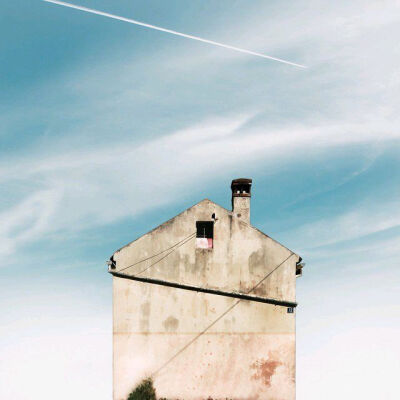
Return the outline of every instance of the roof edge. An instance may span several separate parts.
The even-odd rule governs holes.
[[[128,247],[135,242],[144,236],[153,232],[159,228],[169,223],[189,210],[193,208],[206,201],[212,203],[228,212],[230,212],[230,211],[211,200],[207,198],[205,198],[200,201],[187,208],[171,218],[148,231],[144,233],[135,239],[118,249],[113,253],[113,255],[119,252],[125,248]]]
[[[221,208],[227,212],[234,217],[234,213],[230,210],[229,210],[215,202],[207,198],[205,198],[200,201],[196,203],[182,211],[178,214],[143,234],[138,237],[115,251],[112,255],[114,255],[124,249],[128,247],[135,242],[144,236],[171,222],[176,218],[180,216],[184,213],[193,208],[206,201],[207,201]],[[255,230],[262,235],[270,239],[276,243],[292,253],[298,257],[298,262],[302,261],[302,257],[285,246],[281,243],[265,233],[256,227],[249,223],[247,223],[242,220],[238,219],[239,223],[247,226]]]

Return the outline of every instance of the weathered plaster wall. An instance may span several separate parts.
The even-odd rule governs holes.
[[[159,397],[187,399],[226,398],[247,399],[290,400],[295,399],[295,314],[288,314],[285,307],[243,300],[194,343],[155,376],[155,386]],[[147,261],[138,263],[124,272],[134,275],[151,266],[142,276],[192,285],[246,293],[266,275],[290,256],[292,256],[257,289],[256,295],[291,301],[295,301],[295,265],[299,257],[272,239],[253,228],[228,211],[206,199],[198,204],[113,254],[117,270],[159,253],[195,232],[196,221],[208,221],[214,212],[217,218],[214,229],[214,246],[212,250],[196,249],[194,237],[164,258],[168,251]],[[132,281],[113,277],[114,323],[114,400],[123,400],[141,379],[148,377],[194,337],[237,301],[237,299]]]
[[[173,399],[206,399],[210,396],[215,399],[246,399],[293,400],[295,396],[295,314],[287,314],[287,308],[243,300],[225,316],[177,357],[164,367],[153,379],[158,396]],[[149,376],[171,358],[194,337],[238,300],[234,299],[117,278],[113,278],[114,288],[114,400],[126,399],[129,392],[143,379]]]
[[[113,254],[117,270],[136,263],[124,272],[135,275],[156,262],[158,262],[140,275],[146,277],[172,281],[184,284],[207,287],[224,290],[246,292],[290,255],[291,251],[256,229],[245,223],[240,219],[225,209],[208,200],[204,200]],[[267,279],[255,292],[256,294],[287,301],[295,301],[295,265],[299,258],[295,253],[290,259]],[[169,255],[164,258],[168,251],[144,262],[137,262],[173,246],[196,231],[196,221],[210,221],[213,212],[218,219],[214,226],[214,246],[212,250],[195,248],[195,239],[190,240],[179,247]]]
[[[233,197],[232,200],[232,206],[234,215],[239,218],[243,221],[249,224],[250,222],[250,202],[251,198],[249,197]]]

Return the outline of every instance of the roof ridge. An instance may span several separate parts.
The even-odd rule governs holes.
[[[138,240],[142,237],[146,235],[167,224],[187,211],[191,209],[205,201],[208,201],[220,207],[229,212],[230,211],[211,200],[207,198],[205,198],[187,208],[182,211],[176,215],[167,220],[146,232],[142,234],[138,237],[115,251],[113,254],[115,254],[119,252],[123,249],[130,246],[130,245]]]

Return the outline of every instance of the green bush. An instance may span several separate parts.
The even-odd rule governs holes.
[[[140,383],[130,394],[127,400],[157,400],[155,388],[154,388],[152,379],[151,378],[147,378]],[[209,396],[207,400],[215,400],[210,397]],[[163,398],[158,399],[161,400],[167,400],[169,399]],[[233,400],[227,398],[224,400]]]
[[[130,394],[127,400],[156,400],[156,392],[154,388],[152,379],[150,378],[149,378],[142,381]]]

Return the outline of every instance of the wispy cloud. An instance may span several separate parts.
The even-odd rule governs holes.
[[[390,202],[382,202],[372,206],[367,204],[361,205],[347,212],[329,217],[324,217],[314,222],[306,224],[288,233],[289,236],[297,243],[301,242],[305,248],[316,248],[356,239],[381,232],[396,227],[400,226],[400,204],[397,200]]]
[[[51,229],[49,223],[51,218],[54,218],[54,212],[60,212],[56,205],[60,201],[61,195],[54,187],[53,189],[39,190],[28,196],[18,204],[3,211],[0,215],[1,224],[0,229],[0,255],[10,255],[16,250],[18,246],[30,241],[40,238]]]
[[[365,5],[342,2],[321,12],[322,4],[317,2],[305,10],[302,4],[289,8],[267,5],[263,11],[248,8],[246,18],[238,14],[220,30],[214,28],[216,37],[223,41],[230,37],[234,43],[249,43],[253,48],[294,53],[311,62],[313,69],[301,74],[245,63],[246,69],[254,72],[257,80],[250,85],[249,74],[242,74],[244,61],[232,54],[198,47],[195,55],[191,46],[177,44],[172,54],[170,48],[156,49],[155,53],[133,58],[117,50],[114,58],[109,51],[100,66],[86,61],[59,76],[50,78],[46,84],[32,89],[31,105],[44,92],[55,91],[43,99],[43,106],[25,109],[25,103],[13,113],[4,112],[5,127],[15,125],[23,112],[30,119],[49,120],[39,138],[20,155],[7,154],[0,165],[0,181],[7,185],[13,181],[29,184],[29,192],[9,209],[3,208],[5,222],[1,231],[4,252],[12,252],[21,244],[55,231],[78,230],[109,223],[176,200],[176,194],[165,189],[181,184],[190,187],[191,183],[247,163],[267,165],[270,169],[284,157],[289,165],[297,152],[317,154],[341,146],[380,145],[388,146],[399,139],[398,118],[393,112],[398,94],[390,87],[397,87],[400,81],[386,58],[376,59],[364,37],[370,35],[385,48],[391,45],[384,37],[397,18],[392,6],[374,2]],[[227,76],[234,81],[235,91],[226,91],[221,97],[228,103],[225,107],[219,102],[217,85]],[[356,235],[356,224],[350,215],[335,222],[345,237],[350,237],[345,225],[354,223],[351,232]],[[368,99],[372,95],[382,97],[384,92],[385,96],[379,107]],[[321,230],[324,223],[319,226],[303,228],[311,240],[313,230]],[[62,99],[63,117],[58,116],[56,99]],[[386,71],[384,78],[390,80],[390,85],[383,85],[381,71]],[[242,79],[229,75],[236,68]],[[286,107],[294,107],[295,112],[283,113]],[[147,112],[146,107],[155,105],[156,111]],[[232,103],[230,97],[236,96],[242,101]],[[329,242],[328,232],[325,239],[319,238],[320,242]],[[310,90],[317,94],[308,99]],[[243,23],[238,28],[236,17]],[[155,76],[159,83],[154,87]],[[268,98],[264,92],[271,90]]]
[[[300,1],[292,4],[260,1],[215,2],[159,3],[99,2],[109,12],[135,16],[185,32],[307,64],[310,69],[298,69],[195,42],[98,19],[33,2],[20,18],[22,1],[7,2],[2,30],[11,48],[1,64],[13,77],[10,92],[2,90],[0,114],[0,180],[2,191],[0,210],[0,254],[17,267],[2,269],[3,284],[1,326],[3,335],[0,368],[1,379],[9,384],[0,386],[0,397],[25,400],[27,393],[20,383],[26,382],[30,397],[53,398],[57,388],[60,398],[110,398],[110,311],[103,313],[109,294],[109,281],[97,263],[108,245],[120,244],[143,232],[148,210],[156,222],[166,217],[165,206],[180,208],[183,196],[193,202],[204,196],[219,196],[214,183],[247,173],[255,179],[254,218],[265,218],[265,232],[275,225],[276,238],[303,256],[306,265],[304,277],[297,282],[299,309],[297,317],[298,347],[299,399],[339,398],[349,387],[352,397],[397,399],[398,354],[398,256],[400,224],[397,181],[400,116],[397,109],[400,102],[399,3],[391,1]],[[365,376],[378,384],[365,386]],[[22,37],[15,44],[11,31]],[[41,276],[43,285],[31,279]],[[100,348],[105,358],[97,361]],[[327,394],[326,387],[337,388]],[[347,378],[343,380],[343,364]]]
[[[398,135],[388,128],[385,136],[371,125],[366,132],[363,126],[327,126],[303,128],[295,127],[272,131],[265,131],[258,128],[246,128],[246,124],[250,122],[252,115],[213,118],[187,128],[139,145],[127,143],[114,145],[107,148],[88,148],[58,156],[23,158],[2,165],[0,169],[0,181],[36,182],[47,189],[38,189],[12,208],[4,211],[3,217],[5,221],[1,230],[3,251],[14,251],[17,245],[53,231],[74,229],[75,231],[112,222],[122,217],[131,216],[150,208],[176,200],[177,191],[167,189],[182,185],[189,187],[193,181],[199,182],[217,171],[221,172],[233,166],[244,165],[249,161],[260,162],[267,158],[273,161],[311,146],[315,149],[397,139]],[[358,213],[345,216],[336,222],[338,235],[344,239],[357,233],[362,222],[365,229],[365,217],[368,221],[368,211],[363,216]],[[311,243],[313,234],[317,236],[320,243],[325,243],[329,240],[334,224],[328,220],[302,229],[301,236]],[[386,222],[380,214],[376,219],[385,226]],[[375,221],[371,221],[370,226],[378,226]],[[154,196],[154,193],[163,193],[163,196]]]

